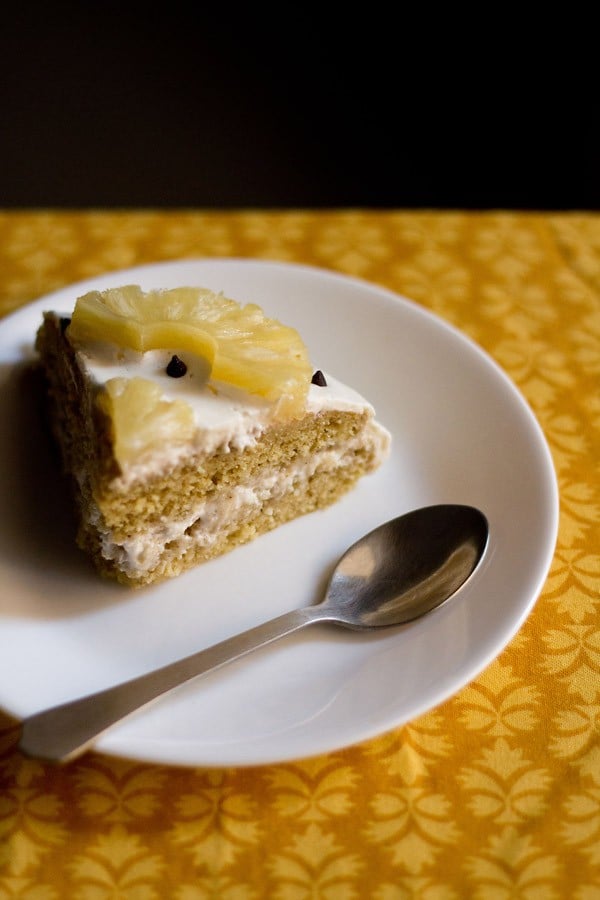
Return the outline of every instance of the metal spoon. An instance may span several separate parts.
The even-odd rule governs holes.
[[[295,631],[317,622],[336,623],[357,631],[403,624],[420,617],[446,601],[464,584],[481,560],[488,540],[488,524],[482,513],[473,507],[461,505],[438,505],[419,509],[382,524],[351,546],[341,558],[329,582],[324,600],[316,605],[291,611],[183,659],[116,686],[35,714],[23,721],[19,747],[25,754],[50,761],[68,761],[82,753],[108,728],[158,697],[193,678],[223,665]]]

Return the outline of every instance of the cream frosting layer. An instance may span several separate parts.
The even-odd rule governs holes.
[[[356,448],[368,446],[377,455],[384,453],[385,434],[373,421],[363,435],[341,447],[330,448],[297,461],[283,472],[279,469],[268,468],[250,482],[220,493],[214,498],[203,499],[186,516],[157,523],[155,527],[124,541],[116,542],[111,530],[94,523],[101,533],[103,557],[116,561],[119,568],[130,577],[138,577],[150,572],[165,558],[165,553],[176,559],[194,547],[209,547],[226,532],[233,532],[245,521],[260,511],[262,515],[273,515],[272,505],[291,491],[302,491],[316,472],[335,471],[344,464],[346,459],[350,462]]]
[[[141,377],[157,384],[166,400],[184,400],[193,409],[196,431],[190,440],[169,446],[153,448],[151,455],[144,455],[126,467],[120,480],[124,489],[133,481],[167,469],[192,452],[210,453],[252,446],[274,419],[274,404],[256,395],[249,394],[231,385],[209,380],[206,362],[176,349],[150,351],[142,354],[131,350],[119,348],[112,344],[98,343],[77,348],[78,361],[85,374],[96,386],[101,387],[110,379]],[[359,393],[326,372],[327,386],[310,385],[306,403],[306,411],[313,414],[329,410],[349,411],[374,415],[374,408]],[[186,359],[187,371],[183,377],[173,378],[166,373],[168,363],[174,354]]]

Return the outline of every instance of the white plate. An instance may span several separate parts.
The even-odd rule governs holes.
[[[212,766],[264,764],[311,756],[355,744],[407,722],[448,699],[492,661],[519,629],[542,588],[554,552],[558,517],[558,494],[554,470],[544,437],[526,402],[496,364],[466,337],[412,302],[371,284],[316,268],[258,261],[223,259],[163,263],[117,272],[63,289],[39,300],[0,322],[0,707],[19,717],[140,674],[291,609],[320,600],[327,574],[349,544],[380,523],[413,508],[434,503],[467,503],[480,508],[490,520],[490,543],[482,567],[449,605],[406,627],[372,635],[357,635],[332,626],[315,626],[177,690],[108,732],[96,744],[104,753],[171,764]],[[168,583],[136,592],[100,580],[74,545],[69,509],[55,477],[21,362],[30,356],[34,334],[46,308],[70,313],[76,297],[87,290],[134,282],[148,288],[195,284],[222,290],[240,301],[257,302],[269,313],[297,327],[307,343],[314,367],[328,370],[366,394],[393,435],[392,458],[332,509],[311,514]]]

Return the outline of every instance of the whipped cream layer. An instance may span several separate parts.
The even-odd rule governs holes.
[[[141,353],[106,343],[76,347],[79,365],[94,385],[100,388],[110,379],[140,377],[158,384],[165,400],[184,400],[193,411],[196,429],[190,440],[169,446],[152,447],[152,454],[146,454],[128,465],[122,475],[123,487],[135,480],[169,468],[192,451],[208,453],[251,447],[274,419],[275,404],[259,396],[250,394],[231,385],[210,380],[206,361],[177,349],[157,350]],[[310,384],[306,404],[306,412],[316,414],[323,411],[335,410],[361,413],[366,412],[374,418],[374,408],[359,393],[325,372],[326,386]],[[165,369],[174,354],[184,359],[187,366],[186,374],[178,378],[170,377]],[[383,456],[389,440],[389,435],[380,425]]]
[[[268,467],[258,476],[213,498],[203,498],[186,516],[158,522],[151,528],[126,540],[115,542],[111,529],[99,526],[104,557],[115,561],[121,570],[131,577],[138,577],[152,571],[162,559],[176,559],[195,548],[208,548],[226,533],[231,533],[258,514],[269,516],[273,514],[273,505],[289,492],[296,491],[303,492],[316,471],[335,471],[347,461],[351,463],[354,450],[369,444],[377,449],[380,439],[377,429],[371,429],[368,434],[351,442],[344,449],[326,450],[314,454],[308,459],[298,460],[284,471]]]

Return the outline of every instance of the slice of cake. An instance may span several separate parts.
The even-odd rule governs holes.
[[[128,585],[143,585],[165,579],[249,541],[287,521],[332,504],[383,461],[389,449],[390,435],[375,419],[373,408],[365,399],[327,373],[313,372],[306,348],[297,331],[265,316],[260,306],[241,304],[201,287],[144,292],[136,285],[78,297],[73,313],[46,312],[35,343],[46,382],[50,420],[65,470],[72,483],[80,523],[77,543],[92,556],[100,572]]]

